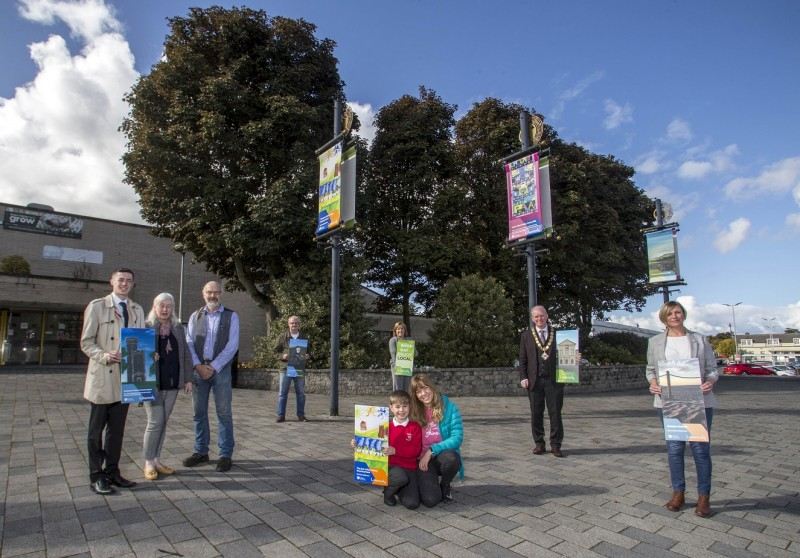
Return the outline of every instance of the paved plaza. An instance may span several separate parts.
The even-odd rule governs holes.
[[[162,460],[179,472],[152,482],[142,478],[141,457],[145,410],[131,405],[121,466],[123,475],[140,484],[106,498],[90,492],[86,459],[86,428],[90,406],[82,399],[83,373],[43,374],[30,369],[22,373],[0,371],[0,557],[55,557],[297,557],[572,557],[798,557],[800,548],[800,380],[791,378],[722,378],[717,390],[720,402],[713,423],[713,517],[704,520],[693,515],[695,477],[691,453],[687,453],[687,508],[672,514],[663,506],[671,494],[662,430],[650,396],[645,391],[566,396],[564,459],[533,455],[527,398],[521,397],[454,397],[464,417],[465,442],[462,448],[467,476],[454,484],[454,504],[412,511],[384,506],[379,488],[354,483],[351,447],[354,404],[386,404],[380,397],[340,397],[339,416],[330,417],[331,401],[328,395],[308,395],[306,424],[293,421],[294,395],[290,394],[286,423],[275,424],[276,392],[234,389],[235,452],[232,471],[217,474],[213,452],[209,463],[187,471],[180,461],[192,453],[193,433],[191,398],[181,395],[169,424]]]

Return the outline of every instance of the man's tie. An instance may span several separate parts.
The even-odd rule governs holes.
[[[128,321],[129,317],[127,309],[127,304],[124,302],[120,302],[120,306],[122,310],[123,326],[123,327],[128,327]]]
[[[541,330],[538,330],[540,339],[542,344],[546,343],[545,330]]]

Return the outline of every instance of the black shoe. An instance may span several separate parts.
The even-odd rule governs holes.
[[[283,416],[278,416],[276,420],[276,423],[280,423],[285,422],[285,417]]]
[[[395,492],[393,489],[390,493],[384,486],[383,493],[384,504],[388,506],[395,506],[397,502],[396,501]]]
[[[450,485],[449,484],[445,484],[441,486],[442,494],[442,504],[448,504],[454,502]]]
[[[102,495],[107,495],[112,494],[116,491],[111,487],[106,479],[98,479],[100,480],[91,483],[90,486],[91,490],[96,493]]]
[[[303,415],[299,415],[298,417],[298,421],[303,422],[309,422],[309,420]]]
[[[130,488],[135,487],[137,483],[133,481],[128,480],[123,477],[119,473],[108,478],[108,483],[122,488]]]
[[[216,472],[226,472],[230,470],[232,466],[232,462],[231,458],[227,457],[220,457],[216,467]]]
[[[209,461],[208,455],[201,455],[197,453],[193,453],[191,456],[183,460],[183,465],[187,467],[193,467],[202,463]]]

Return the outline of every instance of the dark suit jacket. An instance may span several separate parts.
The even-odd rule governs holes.
[[[530,328],[523,332],[521,336],[519,356],[519,376],[520,380],[529,379],[529,385],[528,389],[532,390],[534,386],[536,378],[541,373],[550,377],[551,381],[555,382],[556,364],[556,346],[555,342],[551,343],[548,353],[548,359],[542,363],[540,356],[540,352],[533,337],[536,333]],[[555,330],[552,326],[548,324],[548,340],[555,335]]]

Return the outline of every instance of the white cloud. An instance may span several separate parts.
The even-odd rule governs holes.
[[[735,166],[735,159],[739,152],[737,144],[731,144],[720,150],[711,153],[702,161],[688,161],[681,164],[678,170],[678,176],[682,178],[691,179],[699,179],[704,177],[710,173],[721,173],[731,171]]]
[[[730,199],[742,200],[766,194],[784,194],[791,191],[796,202],[800,205],[800,156],[782,160],[768,166],[756,177],[743,177],[732,180],[725,186],[725,193]]]
[[[79,54],[71,54],[63,37],[54,34],[45,41],[30,44],[30,54],[40,70],[33,81],[17,88],[12,99],[0,99],[0,185],[4,201],[22,205],[32,202],[46,203],[61,211],[141,223],[135,194],[130,187],[122,183],[124,169],[120,159],[125,150],[125,138],[118,130],[129,109],[123,98],[138,77],[129,45],[117,31],[122,27],[114,17],[112,8],[100,0],[65,1],[49,0],[23,0],[19,11],[24,17],[38,23],[49,24],[62,19],[82,46]]]
[[[666,154],[665,152],[658,150],[653,150],[653,151],[646,153],[641,156],[634,162],[634,166],[638,174],[653,174],[666,169],[668,165],[664,161]]]
[[[716,249],[723,254],[735,249],[746,239],[752,223],[744,217],[741,217],[728,224],[728,228],[718,233],[713,243]]]
[[[615,129],[616,128],[623,124],[633,122],[633,108],[627,103],[623,106],[621,106],[611,99],[607,99],[604,103],[605,111],[607,115],[604,121],[604,125],[607,130]]]
[[[800,213],[788,214],[785,220],[786,227],[793,233],[800,233]]]
[[[703,304],[699,303],[694,296],[679,296],[675,299],[687,309],[686,328],[707,335],[711,335],[732,330],[735,316],[737,334],[754,333],[769,333],[769,322],[763,318],[775,317],[771,324],[773,333],[782,333],[786,327],[800,328],[800,301],[783,307],[763,307],[747,304],[741,304],[732,311],[730,307],[718,302]],[[610,316],[611,322],[659,331],[665,328],[658,318],[658,310],[645,314],[621,313]],[[739,301],[730,301],[729,304],[734,304]]]
[[[92,39],[111,32],[119,32],[123,28],[116,18],[113,6],[106,4],[104,0],[21,0],[19,12],[22,17],[31,21],[47,25],[52,25],[58,20],[64,21],[70,29],[71,35],[77,38]]]
[[[682,178],[702,178],[713,170],[713,167],[711,163],[707,161],[688,161],[682,164],[681,164],[678,170],[678,175]]]
[[[360,124],[360,130],[356,133],[370,144],[371,144],[375,136],[376,130],[374,126],[375,111],[373,109],[372,105],[368,103],[364,104],[356,102],[347,102],[348,105],[358,117]]]
[[[558,119],[563,112],[568,102],[580,97],[587,88],[594,83],[602,79],[605,75],[600,71],[596,71],[582,79],[572,87],[565,90],[558,96],[558,100],[555,106],[548,116],[549,118]]]
[[[689,123],[679,118],[675,118],[668,124],[667,131],[667,138],[671,141],[690,141],[693,137]]]

